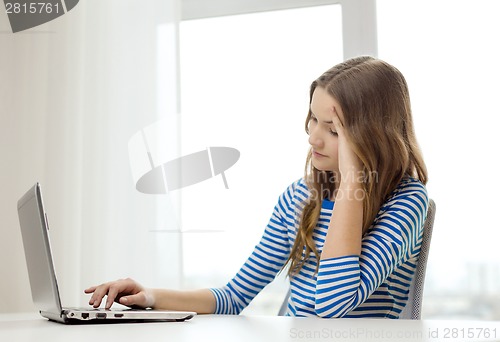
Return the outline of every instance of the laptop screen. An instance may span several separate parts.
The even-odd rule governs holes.
[[[37,309],[41,311],[50,312],[60,314],[62,310],[51,252],[50,245],[47,222],[41,194],[41,188],[38,182],[18,201],[18,212],[30,283],[33,301]]]

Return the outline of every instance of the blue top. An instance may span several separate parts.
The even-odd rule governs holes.
[[[379,211],[373,223],[362,239],[361,256],[351,255],[320,260],[317,275],[315,272],[318,261],[313,252],[298,274],[290,278],[291,295],[289,299],[286,315],[301,316],[317,316],[329,318],[340,317],[363,317],[398,318],[407,301],[411,279],[414,274],[422,240],[423,226],[427,214],[428,198],[425,186],[418,180],[409,177],[402,180]],[[303,207],[311,194],[302,178],[287,187],[285,192],[281,195],[262,237],[252,253],[240,270],[224,287],[210,289],[216,298],[216,314],[239,314],[266,285],[273,280],[288,258],[296,236]],[[325,200],[313,236],[318,251],[320,255],[323,247],[334,204]]]

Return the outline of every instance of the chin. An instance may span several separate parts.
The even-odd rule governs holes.
[[[329,172],[333,172],[334,174],[338,173],[338,169],[331,165],[326,165],[321,163],[315,162],[313,162],[312,165],[315,168],[319,171]]]
[[[313,162],[312,164],[314,168],[315,168],[320,171],[331,171],[331,168],[330,168],[325,165],[321,165],[321,163]]]

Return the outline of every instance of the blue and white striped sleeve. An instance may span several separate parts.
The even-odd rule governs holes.
[[[281,195],[260,241],[255,247],[252,253],[236,275],[223,288],[210,288],[216,300],[216,314],[239,314],[264,287],[273,280],[285,263],[290,253],[290,244],[288,238],[288,227],[294,225],[294,193],[297,182],[289,186],[285,192]]]
[[[423,225],[427,214],[428,198],[425,186],[418,182],[412,182],[404,187],[400,192],[388,205],[386,209],[376,220],[374,224],[363,238],[361,254],[326,259],[320,261],[316,287],[315,310],[318,316],[330,318],[337,317],[342,317],[366,301],[369,296],[381,285],[394,270],[398,266],[420,251]]]

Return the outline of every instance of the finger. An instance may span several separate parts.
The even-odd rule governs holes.
[[[144,307],[144,295],[140,293],[138,293],[138,294],[126,296],[124,296],[119,299],[119,303],[123,305],[129,306],[133,306],[136,305],[142,307]]]
[[[339,116],[335,107],[333,109],[332,123],[333,122],[337,130],[343,130],[344,126]]]
[[[111,307],[119,293],[119,289],[116,285],[112,285],[109,289],[108,293],[107,294],[107,298],[105,306],[106,309],[108,309]]]
[[[89,294],[94,292],[97,287],[95,286],[93,286],[84,290],[84,293]]]
[[[100,306],[101,302],[103,296],[100,295],[95,292],[94,292],[90,300],[89,301],[89,305],[91,305],[96,308]]]
[[[152,294],[147,292],[149,291],[142,291],[138,293],[133,295],[125,296],[120,299],[120,303],[131,307],[135,307],[144,308],[153,307],[154,305],[154,300],[151,295]]]
[[[102,296],[99,296],[94,294],[91,299],[90,301],[89,299],[89,305],[91,305],[95,308],[98,308],[100,305],[102,300]]]
[[[98,286],[93,293],[91,299],[89,300],[89,304],[94,306],[96,308],[100,306],[102,299],[107,293],[109,288],[109,284],[104,284],[99,286]]]

